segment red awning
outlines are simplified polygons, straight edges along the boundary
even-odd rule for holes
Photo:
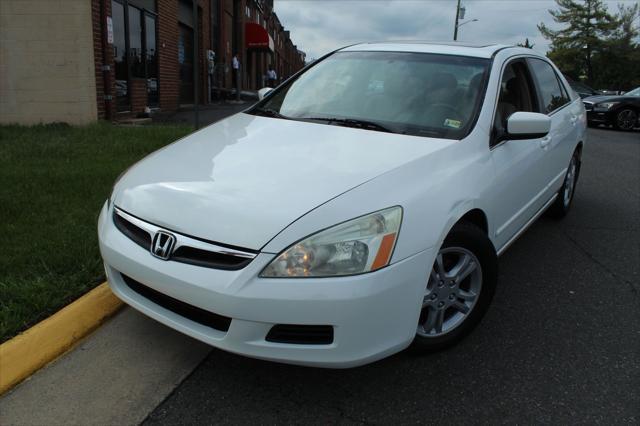
[[[273,40],[266,30],[261,25],[254,23],[245,23],[245,44],[248,49],[254,49],[274,51],[274,44]]]

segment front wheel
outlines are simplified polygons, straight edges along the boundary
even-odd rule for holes
[[[637,112],[632,109],[626,108],[618,112],[615,117],[614,125],[616,129],[627,131],[631,131],[636,125],[638,120],[638,116]]]
[[[466,223],[462,223],[455,226],[445,240],[437,255],[427,283],[422,301],[422,306],[413,346],[420,352],[429,352],[442,349],[459,341],[477,325],[487,310],[494,293],[497,280],[497,256],[494,248],[485,233],[476,226]]]

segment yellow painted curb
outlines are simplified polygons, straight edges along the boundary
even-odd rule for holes
[[[112,293],[107,284],[103,283],[85,295],[16,337],[0,345],[0,396],[4,393],[45,365],[63,353],[72,348],[74,344],[96,328],[105,320],[112,315],[122,306],[122,302]]]

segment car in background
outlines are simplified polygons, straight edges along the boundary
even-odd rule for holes
[[[610,125],[620,130],[624,130],[628,131],[640,126],[640,87],[621,95],[607,96],[592,96],[583,99],[583,103],[587,112],[589,126],[596,126],[601,124]]]
[[[565,76],[571,88],[582,98],[584,98],[592,96],[601,95],[602,93],[596,90],[581,82],[576,81],[569,78],[569,77]]]

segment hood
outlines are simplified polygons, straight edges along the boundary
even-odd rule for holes
[[[457,142],[452,140],[400,135],[313,123],[254,116],[240,113],[190,135],[150,155],[132,167],[117,183],[114,189],[113,200],[116,206],[144,220],[176,232],[220,243],[257,250],[296,219],[323,203],[383,173]]]
[[[628,97],[625,98],[624,96],[616,95],[599,95],[597,96],[592,96],[584,98],[583,101],[591,102],[594,104],[605,102],[622,102],[629,99]]]

